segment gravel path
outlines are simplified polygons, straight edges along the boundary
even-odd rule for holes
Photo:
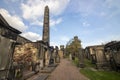
[[[60,64],[59,65],[51,74],[51,76],[49,76],[47,80],[90,80],[87,78],[79,72],[79,69],[72,64],[71,61],[70,61],[66,59],[62,59]]]

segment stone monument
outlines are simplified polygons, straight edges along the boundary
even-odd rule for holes
[[[43,34],[42,39],[49,47],[49,10],[48,6],[45,7],[44,17],[43,30]]]
[[[49,57],[50,59],[49,52],[50,52],[49,49],[49,43],[50,39],[49,32],[49,7],[47,6],[45,6],[44,14],[44,18],[43,29],[43,34],[42,39],[45,44],[47,47],[47,49],[44,54],[45,56],[44,63],[45,61],[45,66],[48,66],[49,62]]]

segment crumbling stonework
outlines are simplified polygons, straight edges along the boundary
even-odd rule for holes
[[[117,71],[120,70],[120,41],[113,41],[111,42],[110,42],[106,44],[105,45],[104,49],[106,58],[109,63],[109,65],[112,67],[110,68]]]
[[[27,43],[25,44],[16,46],[14,53],[13,60],[14,58],[14,62],[37,62],[38,60],[38,56],[37,58],[38,53],[38,49],[33,46],[32,43]]]

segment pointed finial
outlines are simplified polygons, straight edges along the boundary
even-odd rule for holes
[[[48,8],[48,5],[46,5],[45,8]]]

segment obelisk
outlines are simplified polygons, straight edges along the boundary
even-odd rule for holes
[[[49,47],[49,37],[50,39],[49,35],[50,31],[49,30],[49,8],[50,7],[46,6],[44,12],[44,17],[43,30],[43,34],[42,39]]]

